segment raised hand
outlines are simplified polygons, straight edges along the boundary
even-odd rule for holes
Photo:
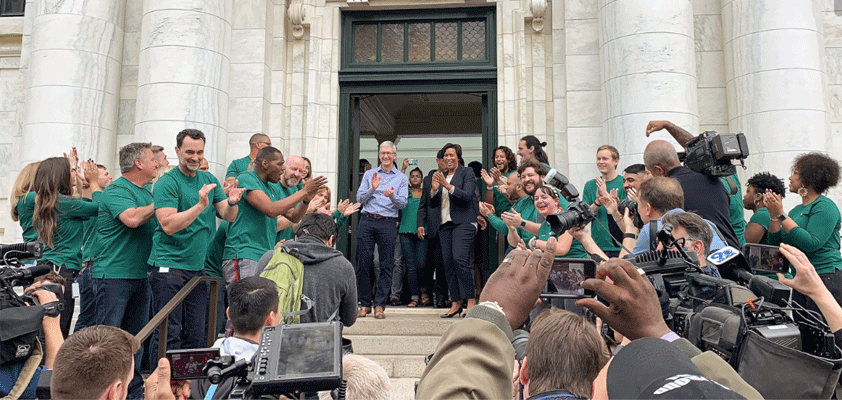
[[[404,158],[403,161],[401,171],[405,171],[408,167],[409,165],[409,161],[411,161],[407,158]]]
[[[767,189],[763,197],[763,202],[769,213],[773,218],[784,214],[780,196],[775,193],[771,190]]]
[[[324,208],[325,205],[327,205],[327,200],[323,197],[314,198],[314,199],[309,202],[307,213],[308,213]]]
[[[491,214],[495,212],[494,206],[486,202],[479,202],[479,210],[482,216],[486,217]]]
[[[637,189],[633,187],[630,187],[626,192],[627,198],[635,202],[639,201],[638,200]]]
[[[435,172],[431,180],[431,186],[432,191],[437,192],[442,185],[443,187],[443,183],[446,183],[446,179],[443,174],[439,171],[438,171],[436,172]]]
[[[238,180],[235,179],[228,187],[228,201],[229,205],[237,204],[241,199],[242,195],[246,188],[238,188]]]
[[[502,213],[501,217],[507,226],[516,228],[520,226],[521,222],[523,222],[523,218],[522,218],[520,213],[519,213],[513,209]]]
[[[556,238],[550,238],[547,243],[546,251],[542,252],[538,250],[530,251],[518,248],[511,251],[493,274],[489,278],[480,295],[480,301],[496,302],[503,310],[513,330],[520,327],[534,307],[538,298],[544,287],[552,265],[554,252],[556,245]]]
[[[667,128],[667,127],[672,124],[668,121],[650,121],[646,128],[646,136],[649,137],[651,133],[653,133]]]
[[[72,147],[72,150],[68,153],[63,153],[65,158],[67,158],[68,161],[71,168],[72,169],[76,169],[78,166],[79,161],[78,154],[76,147]]]
[[[323,176],[319,176],[312,179],[308,179],[304,184],[302,190],[306,191],[309,196],[314,196],[318,190],[327,184],[327,178]]]
[[[502,174],[497,167],[492,167],[490,170],[491,175],[494,179],[495,181],[499,181],[503,177]]]
[[[371,180],[371,184],[372,190],[376,190],[379,186],[381,181],[381,177],[376,173],[378,172],[374,172],[372,175]]]
[[[350,204],[350,200],[348,198],[337,203],[337,211],[338,211],[343,214],[344,214],[344,212],[349,205]]]
[[[608,194],[605,181],[603,177],[601,176],[600,176],[596,178],[597,192],[597,197],[602,197],[607,195]]]
[[[217,184],[204,184],[198,193],[199,195],[199,203],[202,208],[206,208],[209,204],[209,200],[208,196],[209,192],[217,186]]]
[[[484,169],[481,169],[481,176],[484,182],[486,183],[487,187],[491,188],[493,185],[495,181],[494,177],[490,174]],[[492,170],[494,169],[493,167]]]
[[[617,194],[617,189],[612,189],[610,193],[607,193],[599,198],[599,202],[606,207],[609,214],[613,214],[618,212],[618,206],[619,200]]]
[[[361,207],[361,203],[352,203],[347,206],[344,211],[340,212],[345,216],[349,216],[359,211]]]

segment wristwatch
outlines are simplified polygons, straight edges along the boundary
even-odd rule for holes
[[[522,220],[520,224],[521,227],[526,227],[526,220]]]
[[[786,214],[781,214],[783,215],[779,215],[777,218],[778,221],[781,222],[785,221],[788,217]]]

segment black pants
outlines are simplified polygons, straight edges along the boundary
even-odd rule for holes
[[[475,286],[473,272],[473,266],[470,260],[470,254],[474,238],[476,234],[476,227],[472,224],[454,224],[449,222],[440,226],[439,235],[443,259],[451,300],[457,301],[475,298]]]
[[[58,267],[58,274],[65,279],[64,294],[62,301],[64,308],[60,315],[60,326],[63,337],[66,339],[70,332],[71,322],[75,307],[75,299],[73,298],[72,287],[79,272],[78,270],[69,269],[62,265],[63,266]],[[54,270],[56,269],[55,265],[47,260],[47,264],[52,265]]]

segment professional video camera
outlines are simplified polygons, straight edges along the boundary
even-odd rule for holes
[[[297,398],[299,393],[336,390],[335,395],[337,399],[344,399],[345,383],[342,379],[342,355],[341,322],[330,322],[283,325],[264,327],[258,349],[253,359],[236,361],[232,356],[217,356],[211,359],[207,358],[201,359],[212,349],[202,349],[196,350],[195,360],[206,360],[201,378],[207,378],[211,384],[218,384],[226,379],[233,378],[234,382],[229,398],[234,399],[248,399],[266,395],[285,395],[290,398]],[[189,372],[190,363],[184,363],[185,373]],[[189,353],[181,353],[181,358],[190,357]]]
[[[13,288],[17,286],[23,287],[32,283],[34,279],[51,271],[51,267],[44,265],[39,265],[29,268],[21,268],[22,260],[38,258],[43,255],[40,241],[8,245],[0,245],[0,291],[0,364],[25,360],[32,353],[43,316],[48,312],[52,315],[56,315],[62,310],[61,303],[51,303],[47,305],[39,305],[34,297],[18,295]]]
[[[544,183],[552,186],[559,190],[566,200],[570,203],[566,211],[561,213],[548,216],[546,219],[550,226],[553,233],[557,236],[572,228],[584,226],[595,219],[596,215],[590,208],[590,206],[579,199],[579,193],[575,187],[570,183],[568,178],[554,169],[550,169],[544,179]]]
[[[706,131],[689,141],[686,145],[686,152],[679,153],[679,158],[689,169],[713,177],[723,177],[732,175],[737,172],[731,160],[739,160],[744,170],[745,168],[744,160],[749,156],[749,151],[746,138],[743,133],[731,134],[718,134],[712,131]]]

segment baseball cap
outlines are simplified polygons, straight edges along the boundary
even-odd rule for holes
[[[610,364],[607,375],[608,397],[620,399],[745,399],[737,393],[705,377],[689,358],[670,342],[657,338],[642,338],[632,342],[619,351]]]

